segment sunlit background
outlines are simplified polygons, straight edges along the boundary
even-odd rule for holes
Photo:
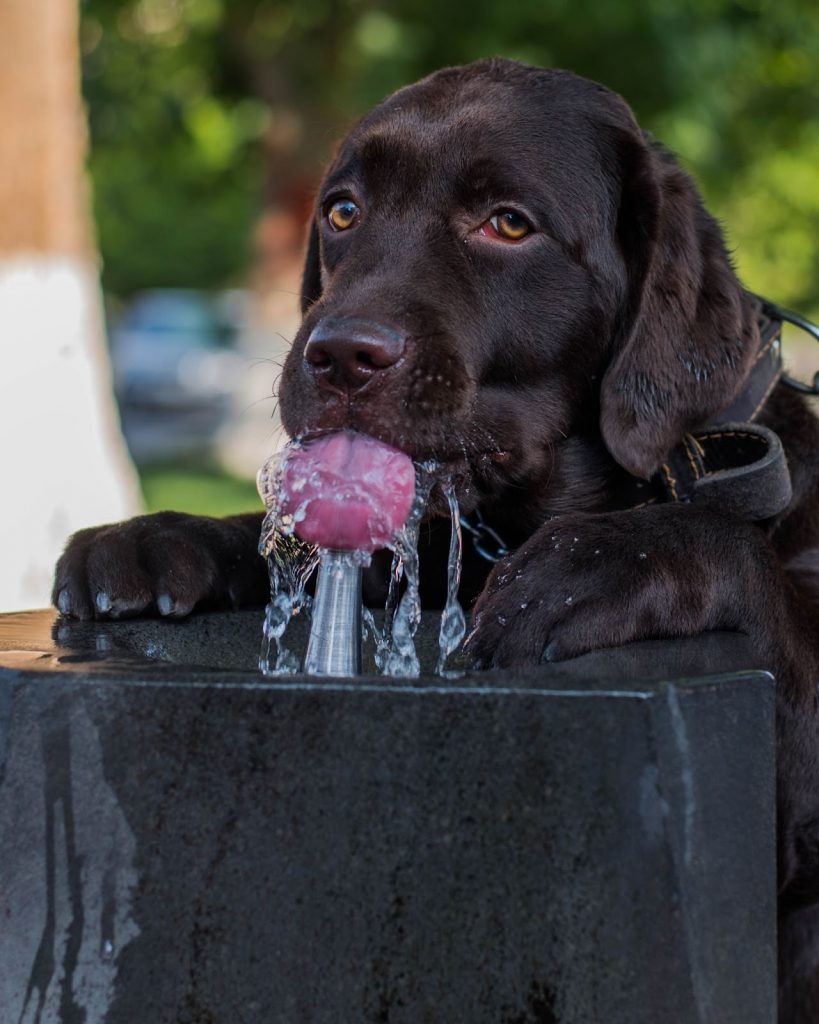
[[[504,4],[453,0],[396,0],[388,5],[330,0],[82,0],[9,0],[3,0],[0,19],[0,421],[4,436],[4,538],[0,539],[0,609],[47,604],[50,567],[68,531],[140,510],[174,509],[218,515],[255,507],[254,470],[281,441],[274,394],[280,366],[298,322],[297,301],[303,233],[322,164],[353,119],[392,90],[441,66],[495,54],[571,69],[622,92],[644,125],[674,150],[700,183],[707,203],[725,226],[740,274],[749,287],[817,319],[819,302],[819,3],[791,0],[513,0]],[[791,343],[791,361],[803,375],[819,362],[819,352]],[[84,160],[92,188],[86,192],[81,172]],[[132,465],[118,438],[121,423]]]

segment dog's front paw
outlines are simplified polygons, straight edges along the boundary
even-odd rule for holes
[[[71,537],[56,567],[52,601],[62,614],[82,619],[131,617],[147,613],[180,618],[198,607],[221,608],[263,603],[267,593],[267,574],[256,549],[260,516],[236,517],[221,520],[164,511],[113,525],[83,530]]]
[[[551,521],[496,566],[474,608],[473,627],[465,649],[479,667],[500,667],[566,659],[594,650],[650,638],[689,635],[726,624],[736,625],[713,583],[718,568],[718,555],[695,541],[708,528],[695,511],[678,508],[598,515],[572,514]]]

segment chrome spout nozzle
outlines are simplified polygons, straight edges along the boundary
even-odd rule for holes
[[[310,674],[336,676],[353,676],[361,674],[362,618],[361,604],[362,568],[354,564],[348,551],[322,550],[320,558],[319,573],[312,611],[312,623],[303,671]]]

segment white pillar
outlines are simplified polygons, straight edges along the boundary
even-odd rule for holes
[[[54,565],[69,535],[80,528],[128,517],[139,510],[141,502],[136,475],[125,450],[111,393],[110,374],[104,340],[98,280],[95,268],[79,258],[30,254],[0,260],[0,461],[2,504],[0,514],[0,611],[47,606]]]

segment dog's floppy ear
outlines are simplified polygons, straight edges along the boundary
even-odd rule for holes
[[[618,223],[619,240],[629,276],[628,298],[612,359],[601,383],[601,429],[605,443],[617,461],[633,474],[647,479],[685,433],[729,405],[740,389],[756,347],[757,329],[747,298],[732,269],[719,226],[705,210],[694,185],[668,154],[637,137],[630,139],[622,161],[623,186]]]
[[[310,226],[306,257],[302,280],[300,299],[300,304],[302,316],[306,313],[310,306],[320,298],[322,290],[321,277],[319,232],[315,218],[312,218]]]

